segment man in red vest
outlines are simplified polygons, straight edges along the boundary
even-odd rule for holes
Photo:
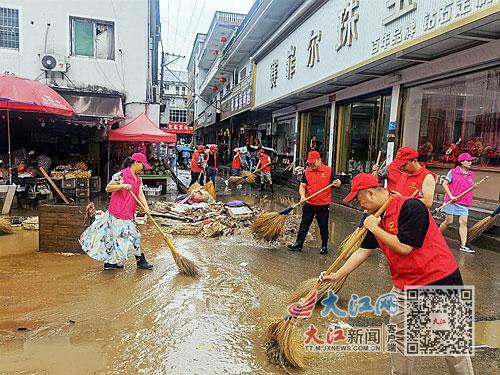
[[[382,174],[382,178],[387,178],[387,187],[389,191],[401,194],[403,196],[411,196],[415,190],[419,190],[419,196],[422,201],[428,208],[432,207],[434,196],[436,180],[434,174],[426,168],[425,164],[418,162],[418,152],[410,146],[400,148],[397,152],[396,157],[386,170],[386,175]],[[378,166],[374,166],[374,171],[378,171]]]
[[[329,214],[329,209],[331,202],[331,187],[304,203],[302,217],[296,241],[294,244],[288,246],[289,251],[302,251],[303,245],[308,231],[315,216],[319,227],[322,243],[320,254],[328,254],[328,246],[329,230],[328,226]],[[314,150],[309,152],[307,161],[309,165],[306,169],[299,187],[299,193],[302,202],[308,197],[334,182],[334,187],[339,188],[341,183],[333,172],[331,167],[324,165],[321,161],[320,153]]]
[[[261,167],[260,177],[261,187],[260,191],[264,191],[264,187],[266,180],[270,186],[271,192],[274,192],[273,187],[271,171],[271,158],[266,154],[264,149],[262,147],[258,152],[259,158],[259,162],[257,163],[256,170],[257,170]]]
[[[459,269],[455,260],[436,224],[429,210],[421,200],[405,196],[391,195],[388,190],[382,187],[377,177],[371,174],[361,173],[352,180],[351,191],[344,200],[348,202],[355,199],[369,215],[364,223],[369,232],[361,246],[338,271],[328,275],[322,274],[319,280],[336,282],[349,274],[362,264],[373,252],[377,248],[381,248],[388,262],[394,287],[392,291],[397,297],[399,310],[396,315],[391,317],[390,322],[397,325],[396,336],[397,353],[392,354],[392,374],[413,374],[413,357],[404,356],[404,329],[406,290],[413,289],[417,286],[439,285],[444,286],[461,286],[463,283]],[[451,372],[455,374],[473,374],[472,365],[468,356],[445,357]],[[372,215],[385,203],[392,196],[392,201],[386,209],[382,219]]]
[[[190,185],[191,185],[198,181],[200,174],[201,173],[203,169],[204,157],[204,146],[200,145],[199,145],[195,151],[192,156],[191,167],[191,180]]]

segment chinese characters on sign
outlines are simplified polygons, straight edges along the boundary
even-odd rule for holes
[[[321,38],[321,31],[314,32],[312,29],[309,41],[308,52],[308,60],[307,67],[313,67],[315,63],[320,61],[319,42],[320,44]]]
[[[415,20],[413,20],[403,27],[405,28],[397,28],[391,33],[390,31],[386,33],[378,38],[372,41],[372,49],[371,51],[372,55],[389,49],[403,42],[413,38],[416,33],[416,24]]]
[[[187,123],[182,123],[170,122],[166,127],[162,127],[161,130],[162,130],[169,133],[188,134],[193,134],[193,127],[188,125]]]
[[[417,8],[417,3],[413,2],[413,0],[387,0],[386,5],[389,10],[390,10],[391,14],[383,20],[382,24],[385,26],[405,15],[416,10]]]
[[[351,46],[352,44],[353,38],[357,40],[358,38],[357,27],[357,23],[359,19],[359,14],[355,14],[356,10],[359,6],[359,0],[350,0],[345,8],[338,15],[339,19],[338,34],[339,39],[336,48],[337,51],[346,45]]]
[[[287,69],[287,80],[291,80],[295,74],[296,62],[296,47],[292,45],[289,50],[288,52]]]
[[[277,86],[278,72],[278,68],[279,64],[278,60],[274,59],[270,67],[270,78],[271,88],[273,88]]]

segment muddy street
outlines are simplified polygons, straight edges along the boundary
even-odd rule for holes
[[[316,276],[336,258],[335,246],[353,229],[360,212],[332,205],[330,254],[324,256],[319,254],[319,240],[315,237],[308,240],[303,253],[291,253],[282,245],[269,245],[255,242],[249,232],[234,236],[214,238],[204,238],[197,236],[176,236],[174,242],[180,252],[195,262],[200,267],[201,277],[194,280],[178,274],[171,255],[152,225],[141,226],[143,249],[154,266],[152,271],[138,270],[131,258],[123,271],[102,272],[102,264],[84,255],[36,253],[32,250],[19,252],[11,251],[0,258],[0,358],[0,374],[282,374],[283,370],[269,362],[264,349],[264,334],[268,324],[286,313],[287,299],[298,282]],[[454,252],[466,284],[475,285],[476,293],[476,344],[492,347],[477,350],[473,363],[477,374],[495,373],[499,362],[499,344],[500,278],[498,272],[498,253],[479,249],[475,255]],[[386,353],[326,353],[313,356],[306,374],[390,374],[390,356]],[[376,297],[391,290],[391,283],[387,264],[382,254],[378,253],[349,277],[340,294],[342,302],[348,299],[351,293]],[[222,200],[236,199],[240,193],[249,204],[257,204],[267,209],[284,207],[292,191],[272,198],[268,193],[234,192],[233,196],[221,196]],[[438,358],[420,358],[417,362],[417,373],[447,374],[445,361]],[[380,325],[388,317],[378,318],[354,318],[347,322],[353,326]],[[318,308],[310,322],[326,328],[331,321],[320,318]],[[303,321],[294,330],[300,339],[309,325]],[[8,246],[4,236],[1,247]]]

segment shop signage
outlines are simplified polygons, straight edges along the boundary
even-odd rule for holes
[[[265,55],[256,54],[256,82],[255,105],[258,106],[289,94],[361,63],[388,51],[395,49],[404,43],[447,26],[465,17],[472,15],[500,2],[499,0],[340,0],[327,2],[312,15],[297,27],[272,50]]]
[[[251,108],[251,95],[252,91],[251,82],[250,76],[247,79],[243,81],[238,85],[234,87],[231,91],[226,97],[222,99],[221,104],[221,120],[225,120],[226,118],[231,117],[234,113],[242,111]]]
[[[194,129],[186,123],[174,122],[169,122],[166,126],[161,128],[161,131],[162,130],[169,133],[178,134],[193,134]]]

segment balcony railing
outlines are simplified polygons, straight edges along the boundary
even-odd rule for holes
[[[231,88],[225,96],[221,100],[221,121],[235,114],[247,109],[251,108],[252,82],[252,74],[250,74],[238,84]]]
[[[200,90],[202,93],[215,75],[219,69],[219,67],[221,59],[221,55],[219,54],[214,62],[210,68],[205,78],[205,79],[200,87]]]

